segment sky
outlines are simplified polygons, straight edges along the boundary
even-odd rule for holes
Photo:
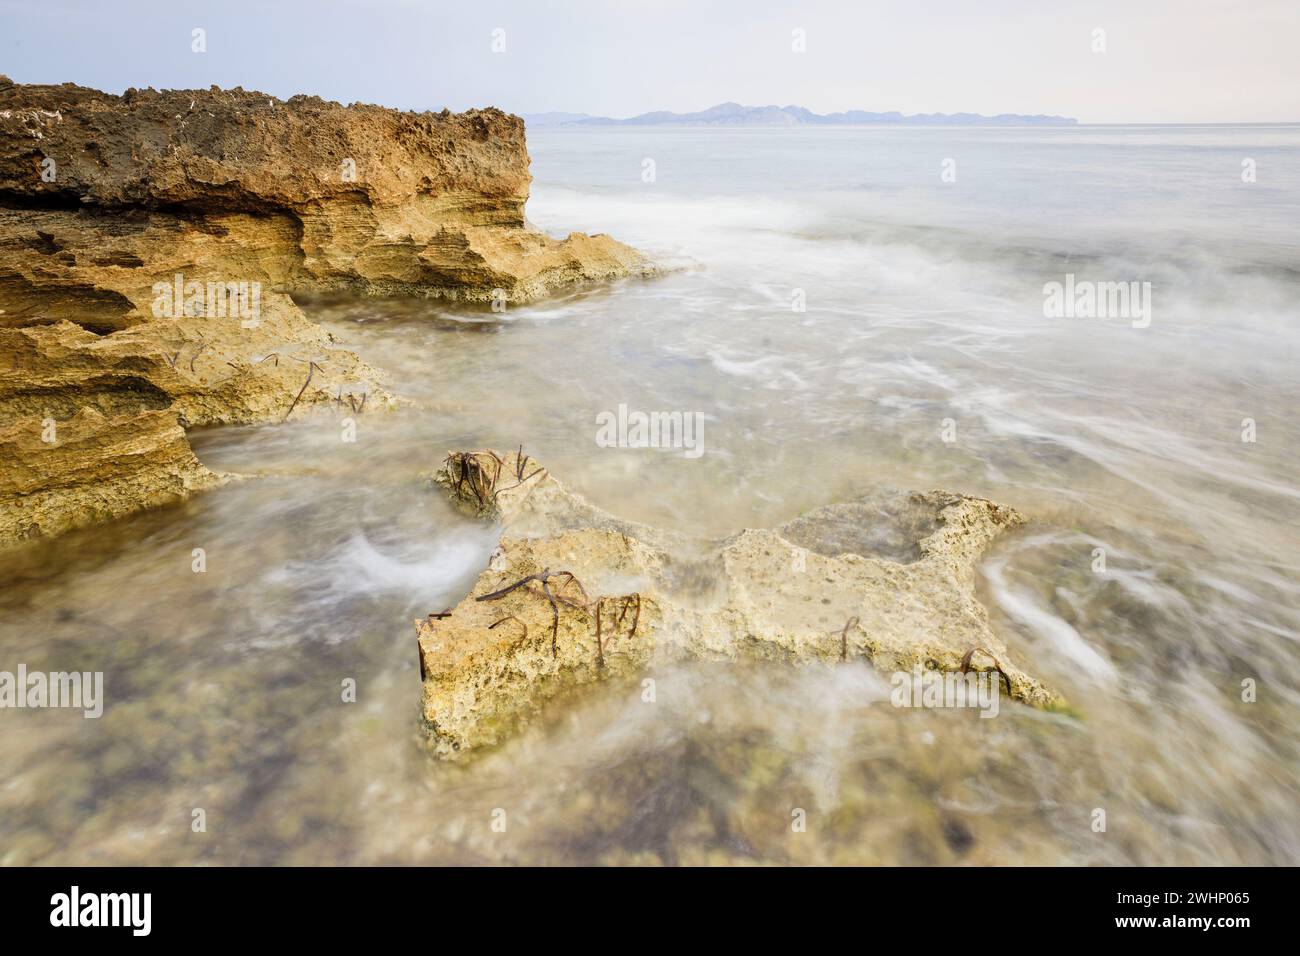
[[[855,0],[788,2],[777,0],[459,0],[118,0],[0,0],[0,72],[21,83],[72,82],[113,92],[136,88],[243,87],[286,97],[298,92],[417,110],[495,106],[517,113],[564,111],[623,117],[651,110],[694,111],[729,100],[748,105],[800,105],[822,113],[842,110],[1058,114],[1090,123],[1300,122],[1300,0]],[[205,30],[206,52],[193,50],[195,29]],[[795,31],[803,31],[804,51],[796,52]]]

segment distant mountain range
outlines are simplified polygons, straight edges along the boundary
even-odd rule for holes
[[[523,115],[528,127],[557,126],[639,126],[662,125],[685,126],[771,126],[868,124],[1044,126],[1077,125],[1077,119],[1051,115],[1000,114],[991,116],[969,113],[944,114],[939,113],[904,115],[897,112],[880,113],[857,110],[820,115],[800,106],[773,106],[749,107],[729,101],[702,111],[686,113],[655,111],[624,119],[595,116],[583,113],[552,112]]]

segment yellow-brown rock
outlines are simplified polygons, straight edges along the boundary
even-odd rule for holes
[[[219,484],[225,479],[197,462],[174,411],[163,409],[126,413],[109,418],[93,407],[84,407],[67,420],[39,419],[0,426],[0,497],[0,540],[13,542],[60,533],[81,526],[118,517],[138,509],[141,501],[159,504],[183,498],[191,492]]]
[[[683,558],[671,547],[647,543],[628,525],[590,505],[526,456],[483,451],[450,455],[436,480],[472,512],[502,521],[506,535],[468,597],[448,613],[417,622],[425,723],[433,752],[448,757],[501,742],[549,700],[567,688],[685,658],[712,660],[759,659],[801,664],[865,658],[882,671],[960,671],[974,647],[976,668],[1000,667],[1013,698],[1043,708],[1061,703],[1055,693],[1011,663],[1008,649],[989,628],[986,612],[975,596],[975,563],[994,537],[1024,520],[1013,510],[985,500],[944,492],[910,495],[903,504],[925,536],[914,542],[915,558],[900,560],[841,550],[837,542],[860,531],[875,511],[850,504],[819,509],[778,530],[745,529],[701,557]]]
[[[76,86],[17,85],[0,75],[0,429],[27,436],[49,419],[79,435],[92,427],[80,414],[91,409],[105,419],[104,432],[157,427],[144,412],[167,410],[181,426],[279,420],[331,401],[365,414],[396,404],[377,373],[305,318],[290,295],[329,292],[523,301],[568,284],[645,273],[651,268],[639,254],[606,236],[573,235],[560,242],[529,228],[523,215],[530,179],[522,120],[493,109],[419,114],[300,96],[284,101],[245,90],[129,91],[119,97]],[[11,460],[18,444],[0,445],[0,469],[23,469],[27,480],[0,485],[0,507],[8,514],[54,514],[58,495],[77,497],[83,475],[66,454],[42,454],[32,463]],[[115,515],[164,500],[170,496],[141,454],[131,454],[116,465],[111,507],[70,499],[65,513]],[[0,547],[79,523],[52,519],[0,526]],[[144,470],[133,483],[121,473],[130,462]]]
[[[242,241],[244,231],[255,232],[269,271],[277,273],[287,290],[350,289],[372,294],[411,294],[487,300],[499,289],[510,302],[533,298],[561,285],[644,273],[650,266],[638,253],[607,236],[575,234],[557,241],[528,228],[523,214],[531,179],[523,120],[495,109],[415,114],[360,104],[345,106],[305,95],[285,100],[241,90],[128,91],[120,97],[76,86],[24,86],[0,77],[0,197],[6,205],[117,218],[127,208],[182,220],[195,218]]]

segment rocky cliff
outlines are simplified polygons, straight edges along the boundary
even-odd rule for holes
[[[119,97],[76,86],[26,86],[0,76],[0,431],[0,468],[22,447],[24,482],[0,485],[0,545],[102,518],[106,495],[121,514],[209,482],[129,480],[121,468],[71,468],[68,454],[40,436],[45,422],[71,422],[81,443],[112,450],[119,428],[135,433],[145,411],[166,411],[179,426],[276,420],[331,400],[372,411],[393,404],[378,374],[304,317],[291,297],[295,293],[338,292],[520,302],[568,284],[650,272],[640,254],[606,236],[573,234],[561,242],[527,227],[524,214],[530,179],[523,121],[494,109],[418,114],[297,96],[285,102],[253,91],[128,91]],[[165,442],[185,441],[169,430]]]

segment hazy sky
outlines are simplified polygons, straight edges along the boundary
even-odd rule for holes
[[[182,0],[0,0],[0,71],[21,82],[72,82],[118,92],[130,86],[171,88],[239,85],[284,97],[303,91],[346,102],[367,101],[412,110],[495,105],[514,112],[573,111],[622,116],[658,109],[689,111],[731,100],[749,105],[798,104],[822,113],[853,108],[906,112],[1056,113],[1088,122],[1300,121],[1300,0],[1060,0],[840,0],[836,2],[665,0],[518,0],[514,2],[419,0],[217,0],[211,3]],[[207,53],[192,52],[191,30],[206,29]],[[792,30],[806,31],[806,53],[792,52]],[[493,53],[493,30],[504,30],[505,52]],[[1091,51],[1097,28],[1105,31],[1105,53]]]

